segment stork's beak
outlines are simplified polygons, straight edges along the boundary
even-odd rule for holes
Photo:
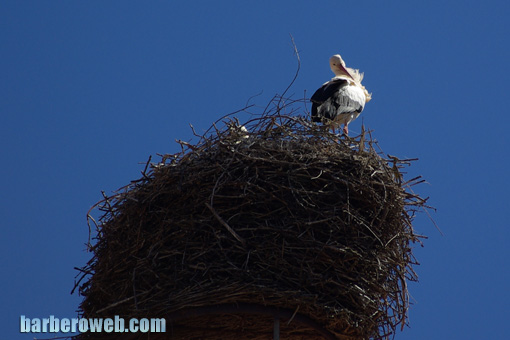
[[[354,80],[353,76],[350,73],[340,62],[339,67],[342,71],[343,72],[347,75],[353,80]]]

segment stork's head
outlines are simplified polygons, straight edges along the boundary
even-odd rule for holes
[[[360,82],[363,80],[363,73],[360,73],[359,70],[346,67],[345,63],[339,54],[335,54],[330,59],[330,67],[336,77],[348,78],[354,81],[354,83],[358,85],[365,92],[366,102],[371,101],[371,95]]]
[[[345,63],[339,54],[335,54],[337,55],[333,55],[330,59],[330,67],[333,72],[336,76],[346,76],[352,79],[353,79],[353,77],[346,68]]]

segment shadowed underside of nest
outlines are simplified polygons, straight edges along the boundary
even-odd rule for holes
[[[236,120],[227,120],[225,128],[214,130],[194,145],[182,142],[182,153],[163,156],[160,163],[148,165],[141,178],[97,205],[104,214],[97,224],[97,240],[91,248],[94,255],[83,271],[80,293],[85,297],[80,307],[83,317],[166,317],[167,334],[151,335],[149,339],[272,339],[273,317],[281,318],[282,339],[354,339],[387,337],[406,321],[408,305],[407,280],[416,280],[411,245],[419,240],[411,225],[413,214],[426,202],[408,189],[420,179],[404,183],[400,169],[406,162],[393,158],[389,160],[377,153],[369,134],[341,139],[304,119],[283,115],[278,111],[254,119],[245,124],[247,131],[242,130]],[[92,335],[83,332],[78,338],[85,339]],[[113,339],[116,335],[104,334],[104,339]]]

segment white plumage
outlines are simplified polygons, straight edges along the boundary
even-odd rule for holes
[[[312,121],[321,122],[330,126],[334,131],[339,125],[344,125],[343,131],[347,136],[348,132],[348,124],[359,116],[363,110],[366,103],[371,100],[371,95],[361,83],[364,75],[359,70],[347,68],[340,55],[336,54],[330,58],[330,66],[335,75],[331,80],[323,84],[314,94],[311,98],[312,106]]]

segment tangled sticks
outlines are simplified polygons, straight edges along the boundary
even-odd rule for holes
[[[425,205],[425,200],[412,193],[409,187],[419,182],[419,177],[404,183],[399,169],[409,161],[382,158],[376,151],[370,135],[364,132],[356,138],[338,138],[322,128],[294,116],[287,116],[276,110],[248,122],[245,129],[234,120],[227,120],[225,128],[217,129],[194,145],[180,141],[183,152],[163,156],[159,164],[148,165],[141,178],[97,205],[104,214],[97,224],[97,241],[91,248],[95,255],[82,271],[86,282],[79,287],[84,299],[80,307],[84,317],[166,317],[168,339],[272,339],[273,316],[282,319],[281,330],[283,339],[349,339],[386,338],[405,323],[409,302],[406,282],[417,280],[412,266],[416,264],[411,247],[421,237],[414,233],[411,222],[415,211]],[[116,338],[108,333],[103,338]],[[78,338],[88,338],[86,332]]]

